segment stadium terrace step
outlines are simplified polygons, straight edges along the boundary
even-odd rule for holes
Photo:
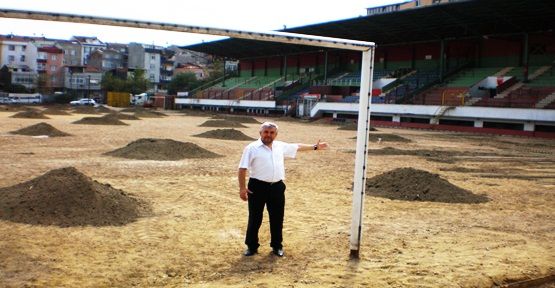
[[[472,106],[481,100],[483,98],[477,97],[469,97],[471,98],[467,98],[464,104],[464,106]]]
[[[503,68],[503,69],[499,71],[495,74],[492,76],[504,76],[513,70],[514,70],[514,67],[507,67]]]
[[[553,103],[555,103],[555,92],[552,93],[543,99],[538,102],[535,106],[535,108],[545,108],[549,105]]]
[[[519,89],[523,87],[524,85],[524,83],[523,82],[519,82],[514,85],[508,88],[504,91],[501,93],[498,94],[493,98],[498,99],[502,99],[509,95],[510,93]]]

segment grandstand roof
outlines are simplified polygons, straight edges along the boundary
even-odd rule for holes
[[[354,18],[323,23],[281,30],[287,32],[375,42],[378,46],[385,45],[463,38],[474,38],[486,35],[494,35],[515,34],[528,32],[551,31],[555,28],[555,1],[535,0],[467,0],[415,8],[388,13]],[[325,48],[306,46],[282,44],[277,43],[238,39],[227,39],[182,47],[181,48],[220,56],[238,59],[301,53],[323,50]]]

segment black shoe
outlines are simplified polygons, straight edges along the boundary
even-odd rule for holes
[[[242,254],[245,256],[252,256],[258,253],[256,249],[246,249],[244,253]]]
[[[283,257],[284,255],[284,251],[281,247],[280,249],[273,249],[272,253],[277,256],[279,257]]]

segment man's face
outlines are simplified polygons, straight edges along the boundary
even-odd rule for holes
[[[274,127],[267,127],[269,128],[265,128],[261,131],[260,132],[261,141],[266,145],[267,145],[271,144],[276,137],[278,133],[276,128]]]

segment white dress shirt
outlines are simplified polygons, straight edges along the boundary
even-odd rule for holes
[[[296,144],[292,144],[280,141],[273,141],[271,149],[262,142],[260,138],[245,147],[239,166],[239,168],[247,168],[249,171],[249,177],[252,178],[267,182],[276,182],[285,179],[285,174],[284,157],[295,158],[299,146]]]

